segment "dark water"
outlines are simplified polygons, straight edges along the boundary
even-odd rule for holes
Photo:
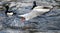
[[[16,3],[16,4],[18,4],[16,7],[12,7],[10,10],[13,10],[13,12],[15,12],[17,14],[12,16],[8,17],[5,15],[5,13],[4,13],[5,11],[0,11],[0,30],[1,32],[0,33],[20,33],[21,32],[21,33],[26,33],[30,31],[59,31],[60,30],[60,9],[57,9],[57,7],[53,8],[53,10],[50,11],[51,11],[45,14],[42,15],[41,16],[36,17],[28,21],[22,22],[20,21],[20,18],[18,17],[18,15],[23,14],[30,12],[31,10],[30,9],[32,8],[32,5],[33,5],[32,3],[28,3],[28,4],[27,3]],[[47,2],[51,3],[51,4],[48,4],[46,5],[46,4],[40,4],[40,3],[37,3],[37,5],[45,5],[46,7],[47,5],[56,5],[55,2],[53,0],[52,3],[47,0],[45,2],[47,1]],[[30,27],[27,30],[24,29],[25,27]],[[19,6],[18,8],[17,6]],[[44,1],[41,1],[44,2]],[[52,3],[54,3],[52,4]],[[12,2],[13,3],[13,2]],[[14,3],[15,4],[15,3]],[[26,5],[27,4],[27,5]],[[19,5],[20,5],[20,6]],[[25,5],[25,6],[24,6]],[[32,30],[33,29],[33,30]]]

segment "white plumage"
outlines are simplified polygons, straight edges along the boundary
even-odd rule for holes
[[[47,12],[52,8],[54,7],[50,6],[38,6],[34,8],[31,12],[21,15],[18,16],[21,17],[25,18],[26,21],[38,16],[42,15],[43,13]]]
[[[12,16],[13,14],[13,12],[11,12],[6,14],[9,16]]]

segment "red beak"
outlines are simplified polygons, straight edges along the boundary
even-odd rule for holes
[[[21,21],[24,22],[25,20],[25,18],[23,17],[21,17]]]

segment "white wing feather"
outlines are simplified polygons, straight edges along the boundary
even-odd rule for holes
[[[49,11],[51,9],[43,9],[43,6],[38,6],[34,8],[31,12],[21,15],[18,16],[23,17],[26,19],[24,20],[29,20],[33,18],[43,14],[44,13]]]

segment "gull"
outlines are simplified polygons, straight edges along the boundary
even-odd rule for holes
[[[21,18],[22,21],[27,21],[34,18],[38,16],[40,16],[45,13],[50,11],[53,7],[54,6],[37,6],[33,8],[31,12],[21,15],[17,15]]]

